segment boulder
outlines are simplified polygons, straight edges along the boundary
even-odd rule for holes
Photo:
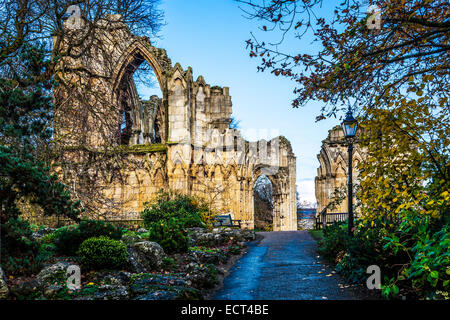
[[[252,241],[256,239],[256,234],[254,230],[241,230],[242,232],[243,237],[245,241]]]
[[[210,232],[204,229],[200,228],[190,228],[188,230],[190,238],[190,246],[217,246],[223,245],[229,242],[237,243],[245,241],[250,241],[255,240],[255,234],[253,230],[246,230],[227,228],[215,228]]]
[[[142,295],[138,296],[133,300],[174,300],[178,298],[178,294],[176,292],[164,290],[158,290]]]
[[[7,284],[5,275],[1,267],[0,268],[0,300],[7,299],[9,296],[9,289]]]
[[[60,281],[66,278],[67,269],[70,265],[69,263],[63,262],[58,262],[58,263],[48,266],[41,270],[39,274],[37,275],[37,279],[38,279],[46,283],[53,283],[59,281]]]
[[[191,284],[184,279],[176,275],[147,274],[143,273],[145,274],[140,274],[133,277],[130,287],[131,292],[135,295],[143,295],[156,290],[174,290],[177,288],[187,287]]]
[[[190,240],[190,246],[214,246],[219,244],[223,241],[221,235],[218,230],[215,232],[207,232],[205,229],[201,228],[192,228],[188,229],[188,231],[189,236]]]
[[[163,260],[166,256],[162,247],[158,243],[149,241],[144,241],[133,243],[128,245],[129,261],[135,272],[139,273],[152,271],[153,270],[161,270],[163,264]]]
[[[97,300],[124,300],[129,299],[129,293],[127,289],[127,287],[119,285],[101,285],[95,293],[94,295],[94,299]]]
[[[139,233],[147,233],[148,231],[148,230],[144,228],[140,228],[136,231]]]
[[[103,278],[103,282],[114,285],[125,285],[129,282],[131,277],[131,273],[122,271],[118,271],[120,272],[109,273],[104,275]]]
[[[225,251],[211,252],[207,252],[197,251],[192,250],[187,253],[185,258],[190,262],[200,262],[204,264],[212,264],[217,265],[221,263],[226,263],[227,259],[228,259],[227,255]]]
[[[10,291],[12,295],[18,298],[24,299],[38,297],[36,296],[40,296],[44,286],[42,280],[37,278],[36,279],[19,281],[10,287]]]
[[[52,285],[44,289],[44,295],[47,299],[51,299],[56,297],[59,292],[65,288],[61,285]]]
[[[137,242],[140,242],[144,239],[139,235],[123,235],[121,239],[121,240],[127,244],[129,244]]]
[[[195,263],[190,263],[185,266],[186,279],[194,288],[205,289],[210,289],[215,287],[219,283],[217,275],[218,271],[216,267],[212,265],[206,265]]]
[[[187,228],[187,232],[192,235],[193,235],[201,233],[205,233],[206,231],[206,229],[205,228],[197,227],[193,227],[191,228]]]
[[[181,274],[176,275],[146,274],[140,274],[133,277],[130,289],[131,294],[134,300],[154,300],[193,299],[197,300],[203,298],[200,291],[191,287],[191,282],[184,279]]]

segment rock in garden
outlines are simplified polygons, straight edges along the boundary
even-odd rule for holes
[[[244,239],[247,241],[252,241],[256,239],[256,235],[254,230],[242,230],[242,234]]]
[[[134,300],[173,300],[178,298],[178,294],[177,293],[172,291],[159,290],[157,291],[151,292],[144,295],[137,296]]]
[[[138,242],[128,245],[129,260],[131,264],[135,271],[139,273],[144,272],[155,270],[160,270],[163,264],[163,260],[166,256],[162,247],[158,243],[149,241],[141,241],[143,242]]]
[[[57,295],[64,287],[61,285],[52,285],[44,289],[44,296],[49,299],[51,299],[57,296]]]
[[[204,266],[206,265],[200,265],[195,263],[191,263],[186,266],[187,275],[186,273],[186,279],[196,288],[201,288],[210,289],[214,287],[217,283],[218,285],[217,270],[214,266],[210,265]]]
[[[138,242],[142,241],[143,240],[141,236],[139,235],[123,235],[121,240],[127,244]]]
[[[125,300],[129,298],[129,293],[126,287],[125,286],[117,285],[103,285],[99,287],[97,292],[95,292],[94,297],[95,300]]]
[[[227,228],[214,228],[211,232],[207,232],[205,229],[199,228],[189,228],[188,231],[190,238],[190,246],[213,246],[222,245],[230,241],[237,243],[245,241],[250,241],[255,240],[255,234],[253,230],[246,230]]]
[[[190,234],[190,246],[214,246],[219,242],[221,241],[220,236],[220,234],[217,234],[205,232],[195,232]],[[218,238],[215,237],[218,236]]]
[[[194,228],[189,228],[187,229],[188,233],[194,234],[197,233],[205,233],[205,229],[200,227],[192,227]]]
[[[159,290],[172,290],[183,287],[188,287],[189,283],[185,279],[175,275],[148,274],[143,273],[134,276],[130,288],[131,292],[135,295],[142,295],[152,291]]]
[[[37,278],[44,282],[49,283],[60,281],[66,278],[67,269],[70,265],[69,263],[63,262],[58,262],[58,263],[48,266],[41,270],[39,274],[38,273]]]
[[[212,264],[217,265],[221,263],[226,263],[227,259],[227,255],[225,251],[217,251],[211,250],[211,252],[193,251],[188,252],[186,255],[186,259],[191,262],[200,262],[204,264]]]
[[[136,231],[139,233],[147,233],[148,231],[148,230],[144,228],[140,228]]]
[[[103,281],[106,283],[114,285],[122,285],[126,284],[130,281],[131,273],[122,271],[111,273],[110,273],[103,276]]]
[[[10,287],[10,291],[13,296],[20,298],[31,298],[40,295],[42,291],[43,287],[43,283],[41,279],[35,279],[29,280],[19,281]]]
[[[162,300],[185,299],[203,299],[200,291],[191,287],[191,282],[184,279],[182,275],[141,274],[133,276],[132,284],[130,287],[131,294],[135,297],[134,300]]]
[[[7,284],[5,275],[2,269],[0,267],[0,300],[3,299],[7,299],[9,295],[9,289]]]

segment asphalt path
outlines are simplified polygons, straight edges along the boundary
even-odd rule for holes
[[[230,269],[230,273],[224,280],[223,286],[213,297],[217,300],[346,300],[352,300],[371,299],[365,291],[356,286],[348,284],[334,271],[332,267],[323,262],[317,252],[317,244],[307,231],[288,231],[284,232],[259,232],[260,240],[249,243],[246,254]]]

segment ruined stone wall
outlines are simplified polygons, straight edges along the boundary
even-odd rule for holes
[[[318,214],[332,201],[334,190],[341,190],[347,193],[348,161],[348,145],[345,139],[343,131],[340,126],[336,126],[330,130],[326,139],[322,141],[321,151],[317,156],[320,163],[315,180],[315,191],[317,203],[317,209],[316,213]],[[358,173],[357,166],[362,160],[365,153],[355,141],[352,160],[353,168],[353,182],[357,182]],[[348,200],[346,195],[343,201],[331,208],[328,212],[334,212],[339,213],[348,212]]]
[[[191,69],[184,70],[178,63],[173,66],[165,51],[152,46],[148,38],[133,36],[118,16],[109,16],[97,22],[100,26],[87,47],[77,48],[82,54],[77,58],[61,59],[59,76],[63,84],[56,90],[54,98],[57,109],[55,116],[55,131],[61,155],[58,161],[57,171],[91,214],[115,216],[137,214],[143,209],[143,204],[153,198],[160,189],[170,190],[202,197],[219,213],[231,213],[235,219],[241,219],[243,227],[254,228],[254,210],[253,187],[256,180],[263,173],[270,178],[274,188],[274,230],[296,230],[295,183],[296,160],[289,142],[283,136],[267,141],[249,142],[244,140],[238,130],[229,128],[232,105],[228,87],[209,86],[201,76],[194,80]],[[132,75],[144,60],[153,68],[162,92],[162,98],[152,98],[147,102],[139,100]],[[54,50],[65,50],[72,40],[68,39]],[[75,37],[82,35],[84,30],[77,30]]]

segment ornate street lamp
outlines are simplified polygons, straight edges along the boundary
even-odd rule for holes
[[[341,125],[344,132],[345,137],[348,142],[348,234],[353,237],[353,231],[354,219],[353,208],[352,169],[353,140],[356,134],[358,124],[356,119],[353,116],[351,108],[349,108],[346,114],[346,116]]]

